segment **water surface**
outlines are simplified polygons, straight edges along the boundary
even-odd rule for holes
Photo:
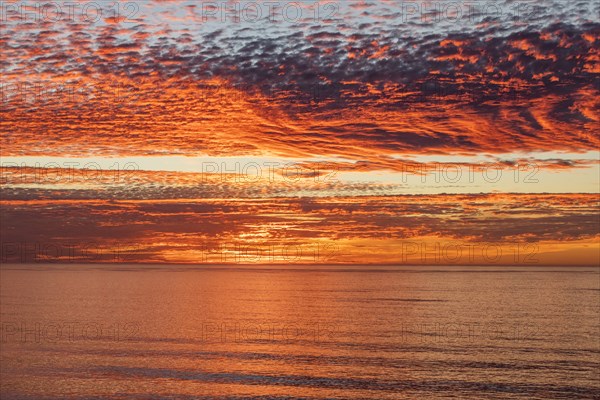
[[[587,267],[287,267],[271,266],[237,267],[41,265],[3,265],[1,271],[1,399],[158,398],[185,398],[433,399],[440,398],[507,399],[593,399],[600,392],[600,269]]]

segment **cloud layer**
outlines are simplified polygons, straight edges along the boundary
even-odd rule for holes
[[[458,242],[466,246],[475,246],[479,252],[486,245],[536,250],[535,255],[550,253],[561,243],[568,248],[597,248],[600,237],[598,232],[597,195],[533,195],[481,194],[468,195],[338,197],[334,198],[146,200],[54,200],[4,201],[2,211],[3,262],[42,262],[47,258],[52,261],[91,262],[114,262],[116,253],[128,257],[117,260],[132,262],[182,262],[189,263],[241,261],[232,257],[244,249],[265,252],[277,250],[278,258],[270,261],[286,262],[282,255],[299,248],[305,251],[295,262],[355,263],[402,262],[409,245],[413,254],[415,244],[430,246],[428,251],[435,251],[435,246],[449,246]],[[319,249],[329,255],[316,260],[312,258]],[[590,262],[588,253],[582,260],[572,259],[563,262]],[[469,263],[484,263],[480,255],[471,259]],[[525,260],[513,258],[503,262],[518,263]]]
[[[286,2],[153,0],[104,4],[53,2],[55,7],[11,0],[0,5],[0,70],[1,74],[0,145],[3,157],[110,158],[188,156],[282,158],[311,171],[316,160],[328,160],[331,170],[351,173],[385,171],[391,175],[437,165],[426,157],[456,157],[456,164],[471,168],[479,156],[505,167],[534,163],[545,171],[567,174],[599,164],[587,156],[599,148],[600,82],[600,4],[591,0],[573,2],[532,0],[524,3],[508,0],[493,2],[308,1]],[[2,169],[2,257],[5,262],[63,261],[86,262],[223,262],[244,253],[238,246],[259,246],[258,252],[276,262],[288,261],[287,252],[300,246],[306,251],[297,261],[324,263],[377,263],[413,261],[442,243],[493,244],[504,250],[517,246],[517,252],[494,261],[518,264],[534,245],[547,263],[598,263],[598,196],[594,194],[548,194],[398,195],[412,188],[405,181],[380,183],[318,180],[327,171],[271,182],[247,180],[233,184],[219,175],[161,171],[158,165],[154,171],[139,171],[118,182],[110,177],[40,182],[35,169]],[[460,263],[491,263],[478,248],[478,255]],[[48,176],[65,170],[48,168],[41,171]],[[537,160],[532,153],[546,153]],[[577,181],[574,187],[590,187]]]
[[[587,0],[574,4],[531,2],[522,10],[511,0],[471,9],[464,4],[455,10],[444,2],[413,10],[408,3],[355,1],[320,5],[320,16],[304,2],[303,18],[282,17],[285,4],[255,22],[245,11],[249,2],[231,3],[240,7],[237,23],[226,2],[217,2],[214,10],[185,1],[153,2],[142,5],[133,18],[82,23],[78,14],[53,23],[46,19],[35,23],[13,11],[2,25],[4,96],[1,126],[3,155],[41,155],[211,155],[230,156],[267,154],[290,157],[338,157],[375,163],[388,161],[393,154],[450,154],[509,153],[519,151],[584,151],[598,148],[599,74],[600,27],[597,4]],[[105,9],[104,16],[116,11]]]

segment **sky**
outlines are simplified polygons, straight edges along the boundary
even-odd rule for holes
[[[1,262],[320,264],[597,265],[600,261],[600,135],[600,5],[592,0],[464,1],[218,1],[148,0],[136,2],[88,1],[0,1],[0,202]]]

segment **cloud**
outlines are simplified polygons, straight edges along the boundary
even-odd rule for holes
[[[554,243],[587,243],[593,247],[599,236],[596,195],[502,194],[481,194],[477,195],[441,195],[266,199],[195,199],[134,201],[126,200],[54,200],[4,201],[2,207],[2,234],[5,255],[18,263],[22,253],[14,251],[14,244],[28,243],[35,254],[35,245],[73,246],[80,251],[91,244],[99,248],[113,248],[117,240],[123,246],[134,246],[139,250],[129,261],[134,262],[162,261],[201,263],[200,254],[208,248],[222,246],[277,246],[284,248],[319,244],[343,249],[348,254],[356,251],[357,243],[370,244],[374,248],[355,258],[354,262],[380,262],[388,260],[389,253],[375,251],[377,247],[398,246],[399,241],[435,240],[445,243],[461,242],[476,245],[483,243],[520,245]]]
[[[310,171],[314,159],[330,160],[340,172],[393,171],[436,165],[414,161],[427,154],[459,157],[459,165],[470,166],[468,157],[484,155],[503,166],[534,162],[546,170],[566,171],[598,165],[596,160],[529,157],[527,152],[582,153],[598,150],[599,96],[600,5],[590,0],[567,3],[556,0],[516,4],[511,0],[483,4],[431,2],[298,2],[298,9],[288,2],[267,10],[265,2],[217,2],[216,10],[188,0],[103,4],[96,19],[76,12],[45,17],[34,9],[21,10],[7,3],[0,20],[1,75],[0,146],[4,157],[43,156],[63,157],[195,156],[276,157],[291,159]],[[38,183],[29,169],[18,183],[12,175],[2,189],[2,238],[11,243],[75,243],[81,254],[83,240],[114,249],[115,238],[139,246],[132,261],[197,261],[207,245],[268,243],[286,247],[313,242],[339,245],[355,256],[351,261],[387,261],[400,241],[421,238],[442,241],[544,243],[549,255],[553,247],[598,244],[597,196],[584,194],[506,194],[398,196],[404,184],[372,184],[316,181],[310,172],[274,185],[254,182],[229,183],[218,177],[179,172],[139,171],[125,183],[107,179]],[[2,254],[19,258],[12,248]]]
[[[178,10],[169,1],[144,6],[135,22],[84,24],[78,21],[42,25],[10,20],[3,23],[2,43],[5,50],[1,146],[6,156],[29,155],[226,155],[337,156],[372,162],[393,154],[450,154],[507,153],[518,151],[584,151],[598,148],[599,138],[592,133],[599,122],[598,59],[600,24],[583,11],[595,7],[586,1],[568,8],[555,3],[546,10],[535,8],[520,14],[517,22],[508,14],[498,15],[490,10],[478,10],[454,22],[452,17],[407,10],[390,2],[344,6],[336,11],[338,18],[326,22],[312,19],[230,23],[219,20],[205,23],[164,20],[160,15]],[[24,95],[31,81],[43,88],[34,95]],[[560,11],[561,23],[550,17],[550,11]],[[509,2],[498,5],[507,11]]]

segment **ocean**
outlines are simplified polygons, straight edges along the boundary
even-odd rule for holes
[[[38,264],[34,265],[3,265],[0,272],[2,338],[0,371],[1,399],[317,399],[598,399],[600,395],[600,269],[595,267],[429,266],[207,266]]]

